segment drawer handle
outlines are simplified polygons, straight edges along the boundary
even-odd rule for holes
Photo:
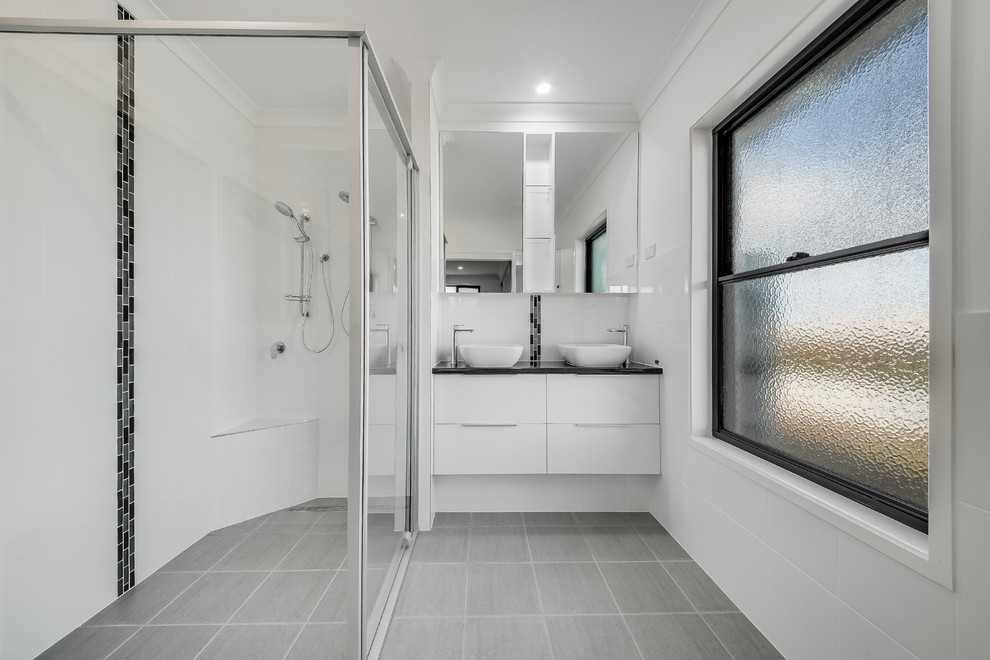
[[[515,427],[519,424],[511,423],[465,423],[460,425],[463,427],[479,428],[484,427]]]
[[[591,428],[600,427],[629,427],[633,424],[609,423],[578,423],[574,425],[577,427],[593,427]]]

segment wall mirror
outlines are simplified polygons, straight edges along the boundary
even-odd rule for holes
[[[450,293],[533,292],[623,292],[635,289],[638,224],[638,137],[637,133],[560,132],[540,138],[542,144],[551,145],[549,165],[553,175],[548,182],[553,223],[549,236],[533,239],[529,228],[524,232],[524,208],[532,200],[527,158],[532,159],[533,134],[507,132],[447,131],[441,133],[441,222],[444,240],[445,290]],[[547,274],[536,286],[531,275],[538,270]],[[535,242],[539,250],[529,250]],[[524,261],[524,244],[528,252]]]

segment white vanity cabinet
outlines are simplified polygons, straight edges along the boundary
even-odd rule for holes
[[[440,374],[435,377],[434,475],[507,474],[660,474],[659,381],[658,374],[568,374]]]
[[[467,374],[440,375],[435,379],[434,438],[433,473],[440,475],[473,474],[546,474],[546,376],[539,374],[483,375]]]
[[[547,467],[550,474],[660,474],[659,379],[656,375],[613,375],[551,374],[547,377]]]

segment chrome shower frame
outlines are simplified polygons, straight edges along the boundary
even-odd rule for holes
[[[408,165],[407,178],[410,248],[416,244],[418,168],[408,136],[379,62],[374,53],[363,24],[220,21],[168,21],[12,18],[0,17],[0,33],[100,35],[119,37],[247,37],[348,39],[348,110],[350,190],[360,191],[349,206],[351,264],[349,272],[352,294],[350,321],[350,421],[348,485],[348,557],[362,569],[366,565],[367,511],[367,464],[369,335],[368,319],[370,274],[368,269],[370,258],[369,244],[371,219],[368,207],[368,106],[371,102],[369,89],[376,86],[383,100],[390,127]],[[348,636],[348,657],[365,659],[372,647],[364,622],[366,587],[363,570],[349,570],[350,597],[347,604]],[[418,407],[417,352],[410,354],[408,413],[409,475],[415,475],[417,451],[413,451]],[[412,347],[420,332],[418,315],[414,306],[410,310],[410,337],[402,338]],[[412,306],[418,298],[411,289],[417,280],[413,277],[407,299]],[[410,251],[411,271],[415,273],[416,253]],[[415,489],[408,493],[415,503]],[[414,503],[408,510],[415,511]]]

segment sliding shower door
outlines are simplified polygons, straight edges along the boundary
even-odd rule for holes
[[[366,619],[366,654],[378,635],[384,635],[383,615],[404,553],[409,547],[410,520],[409,458],[410,308],[410,245],[409,222],[411,170],[407,165],[410,161],[390,119],[383,98],[373,80],[370,70],[365,69],[365,79],[368,84],[366,124],[366,178],[367,186],[366,223],[367,257],[366,270],[367,304],[365,322],[368,343],[366,467],[366,596],[364,600],[364,615]]]

